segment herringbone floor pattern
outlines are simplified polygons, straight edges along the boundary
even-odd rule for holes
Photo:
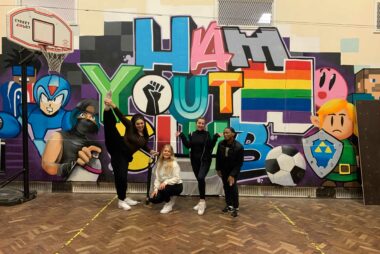
[[[130,211],[124,211],[116,208],[117,200],[111,194],[92,194],[40,193],[36,199],[20,205],[8,207],[0,207],[0,253],[122,253],[219,253],[262,253],[291,254],[302,253],[310,254],[319,253],[339,254],[352,253],[380,253],[380,206],[363,206],[360,200],[267,198],[241,198],[240,216],[235,218],[220,212],[225,203],[221,197],[208,197],[206,213],[199,217],[192,208],[198,200],[194,197],[180,197],[172,213],[163,215],[159,213],[163,205],[149,205],[139,204]],[[143,195],[131,195],[137,199],[143,199]]]

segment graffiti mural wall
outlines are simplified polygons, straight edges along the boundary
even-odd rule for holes
[[[48,75],[48,68],[44,57],[39,57],[28,70],[29,153],[32,180],[53,181],[112,181],[112,169],[105,145],[102,121],[103,101],[108,91],[112,91],[112,99],[124,114],[129,117],[136,113],[142,113],[148,121],[151,147],[159,151],[164,144],[171,143],[179,156],[186,156],[189,152],[176,136],[177,130],[187,134],[195,129],[195,119],[203,115],[207,120],[207,128],[211,134],[220,133],[229,125],[237,131],[237,139],[245,147],[245,160],[239,179],[240,184],[299,186],[359,186],[358,172],[355,109],[351,104],[357,99],[378,99],[380,92],[378,78],[380,69],[364,69],[355,74],[353,66],[342,65],[340,52],[321,53],[289,51],[293,38],[284,38],[276,27],[263,27],[247,32],[238,27],[220,26],[214,20],[206,26],[198,26],[191,16],[172,16],[170,20],[170,38],[162,39],[162,26],[153,18],[136,18],[132,21],[118,22],[106,22],[103,36],[79,36],[79,48],[68,56],[63,64],[60,75]],[[16,45],[2,37],[1,71],[0,138],[5,144],[5,177],[11,175],[22,167],[22,143],[20,117],[21,94],[20,79],[21,74],[17,59]],[[47,142],[58,131],[70,131],[79,123],[73,122],[74,115],[87,110],[80,102],[87,99],[95,100],[93,122],[99,128],[90,135],[93,144],[81,144],[86,147],[95,146],[96,158],[86,170],[92,174],[71,176],[57,173],[62,169],[47,170],[42,159],[52,148],[46,152]],[[146,180],[149,156],[141,151],[134,153],[129,181],[141,182]],[[208,177],[215,176],[215,168],[213,163]],[[70,146],[66,145],[58,150],[67,153]],[[120,123],[119,130],[122,135],[124,130]],[[70,141],[72,136],[62,138]],[[66,166],[76,167],[75,163]]]

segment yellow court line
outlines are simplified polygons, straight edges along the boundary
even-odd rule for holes
[[[277,206],[271,201],[270,202],[270,203],[274,209],[275,208],[289,223],[290,224],[294,227],[295,227],[296,231],[297,231],[305,235],[306,235],[307,240],[310,242],[311,246],[312,246],[322,254],[325,254],[319,246],[323,244],[324,246],[327,244],[320,243],[322,244],[318,244],[311,240],[308,233],[304,230],[297,226],[295,222],[291,220],[289,216],[288,216]]]
[[[91,222],[95,220],[103,211],[107,209],[110,204],[118,197],[116,196],[115,196],[96,214],[92,217],[90,221],[85,224],[79,231],[64,244],[61,248],[61,250],[67,246],[69,246],[77,236],[79,236],[85,229],[85,228],[89,226]],[[54,254],[59,254],[59,251],[58,251]]]

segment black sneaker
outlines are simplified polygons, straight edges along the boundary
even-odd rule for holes
[[[233,208],[230,206],[226,206],[223,210],[222,208],[222,212],[225,213],[231,212]]]
[[[237,217],[238,215],[238,209],[234,209],[234,207],[231,212],[231,216],[233,217]]]

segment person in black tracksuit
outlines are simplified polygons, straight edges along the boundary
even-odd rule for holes
[[[225,139],[218,144],[216,159],[216,168],[218,175],[222,178],[225,195],[226,206],[223,210],[223,212],[231,212],[232,217],[236,217],[238,215],[239,203],[239,196],[238,191],[237,180],[239,173],[244,161],[244,150],[243,146],[239,142],[234,139],[236,134],[234,129],[230,127],[226,127],[223,133]]]
[[[200,196],[200,200],[198,204],[194,206],[194,210],[197,210],[199,215],[203,215],[206,207],[205,198],[205,179],[210,168],[211,163],[212,159],[212,151],[220,135],[217,132],[211,139],[210,133],[205,130],[205,118],[201,117],[196,120],[197,130],[189,134],[188,140],[183,133],[177,132],[177,134],[181,139],[184,146],[190,149],[190,159],[193,171],[198,182],[198,187]]]
[[[111,158],[111,164],[114,172],[115,184],[119,201],[118,202],[118,207],[125,210],[131,209],[130,205],[136,205],[138,202],[126,197],[127,183],[128,171],[129,163],[133,160],[133,155],[137,150],[142,149],[152,155],[157,155],[158,153],[147,146],[149,138],[144,117],[140,114],[135,114],[130,121],[127,119],[111,100],[111,95],[107,94],[105,101],[104,118],[104,131],[106,148]],[[113,113],[115,113],[126,129],[124,137],[121,137],[116,127],[116,119]]]

